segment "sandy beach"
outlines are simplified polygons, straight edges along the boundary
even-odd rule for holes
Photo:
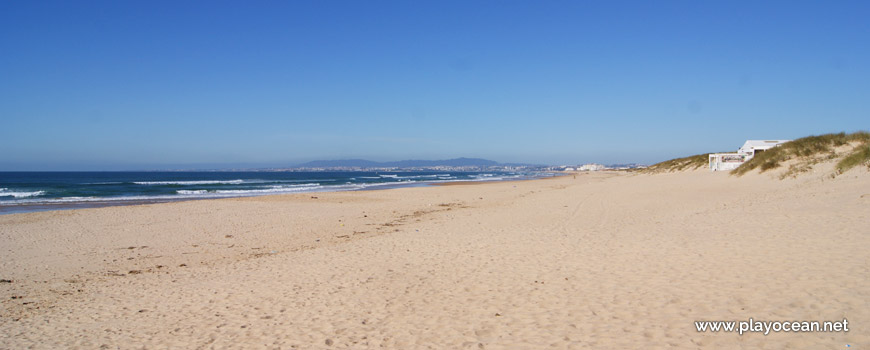
[[[0,298],[0,349],[165,349],[319,349],[343,348],[438,349],[636,349],[784,349],[861,349],[870,345],[870,172],[857,168],[833,179],[822,171],[780,181],[771,174],[751,174],[741,177],[701,170],[653,175],[621,172],[592,172],[552,179],[370,191],[298,194],[4,215],[0,216]],[[746,334],[697,332],[694,320],[744,321],[750,318],[765,321],[849,321],[849,332]]]

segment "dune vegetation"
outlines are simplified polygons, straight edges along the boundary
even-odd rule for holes
[[[838,160],[835,166],[835,176],[858,166],[865,165],[870,169],[870,132],[860,131],[853,133],[836,133],[804,137],[788,142],[764,152],[759,152],[751,159],[732,171],[731,174],[740,176],[757,169],[762,173],[774,169],[782,168],[788,162],[788,168],[780,174],[780,178],[792,177],[811,170],[815,164],[826,161]],[[707,166],[709,161],[708,157],[710,153],[705,153],[686,157],[673,159],[654,164],[641,171],[645,173],[657,173],[693,170]]]
[[[648,173],[675,172],[673,171],[693,170],[707,166],[709,161],[709,153],[695,155],[681,158],[673,159],[654,164],[644,169],[643,172]]]
[[[828,134],[804,137],[783,144],[779,146],[758,154],[733,171],[732,174],[740,176],[756,169],[762,172],[779,168],[786,162],[792,160],[798,160],[789,165],[789,169],[780,177],[793,176],[811,169],[814,164],[824,161],[840,158],[836,166],[837,173],[841,173],[861,164],[867,164],[870,159],[870,133],[861,131],[849,134],[844,133]],[[845,154],[837,152],[839,148],[849,146],[854,147]]]

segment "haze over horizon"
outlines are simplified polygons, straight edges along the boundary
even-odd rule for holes
[[[559,164],[602,163],[651,163],[702,152],[735,150],[747,139],[790,139],[816,134],[867,129],[870,117],[870,23],[866,19],[870,4],[861,1],[828,3],[774,2],[429,2],[261,2],[256,4],[219,2],[0,2],[0,170],[104,170],[280,167],[321,159],[364,159],[382,162],[415,159],[483,158],[505,163]]]

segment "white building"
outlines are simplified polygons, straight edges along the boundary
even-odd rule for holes
[[[606,167],[604,165],[592,163],[588,163],[583,165],[579,167],[578,168],[579,171],[595,171],[604,170]]]
[[[736,153],[718,153],[709,155],[709,166],[711,171],[725,171],[732,170],[736,168],[753,157],[757,154],[789,141],[791,140],[747,140],[742,147],[740,147]]]

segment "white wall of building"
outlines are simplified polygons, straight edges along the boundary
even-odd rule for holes
[[[729,171],[735,169],[745,162],[754,157],[757,151],[764,151],[780,145],[791,140],[747,140],[741,148],[735,153],[718,153],[709,155],[709,167],[711,171]]]

